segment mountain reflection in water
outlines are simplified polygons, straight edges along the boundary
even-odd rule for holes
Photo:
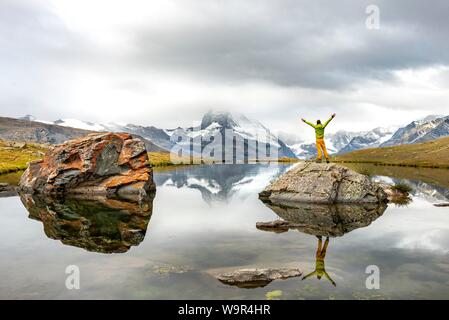
[[[42,222],[46,236],[52,239],[59,240],[66,245],[82,248],[88,251],[103,253],[122,253],[128,251],[131,246],[137,246],[143,241],[152,213],[154,194],[149,197],[142,202],[135,202],[123,199],[101,197],[83,198],[55,198],[37,195],[20,194],[21,201],[29,212],[29,218]]]
[[[204,165],[190,166],[187,171],[185,167],[175,168],[171,168],[168,170],[155,170],[154,181],[159,186],[175,187],[179,189],[184,188],[194,189],[200,191],[202,198],[206,203],[211,204],[215,202],[228,202],[237,194],[244,197],[256,194],[265,187],[268,181],[284,173],[292,165],[272,165],[268,163],[238,165],[226,164],[211,166]]]

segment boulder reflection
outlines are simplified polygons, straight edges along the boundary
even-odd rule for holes
[[[29,212],[29,218],[42,222],[46,236],[52,239],[59,240],[66,245],[82,248],[88,251],[103,253],[122,253],[128,251],[130,247],[139,245],[143,241],[151,217],[154,194],[138,202],[131,199],[124,199],[100,197],[87,198],[77,197],[56,198],[37,195],[20,194],[21,201]]]
[[[330,205],[322,204],[301,203],[279,202],[263,201],[280,219],[267,222],[257,222],[256,227],[260,230],[281,233],[286,232],[292,229],[317,237],[318,241],[315,259],[315,270],[309,273],[301,279],[303,280],[315,276],[320,280],[324,276],[333,286],[337,286],[335,282],[326,271],[325,266],[325,258],[331,237],[340,237],[356,229],[368,226],[386,211],[387,205],[383,203],[373,204],[334,204]],[[323,237],[327,237],[326,238],[323,245]]]
[[[369,204],[334,204],[330,205],[324,204],[277,202],[264,201],[265,205],[271,209],[281,220],[269,222],[261,222],[257,224],[257,228],[262,230],[278,232],[288,231],[290,229],[295,229],[307,234],[318,236],[333,237],[339,237],[356,229],[368,226],[385,212],[387,205],[383,203]]]

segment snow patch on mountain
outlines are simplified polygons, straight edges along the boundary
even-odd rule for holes
[[[178,141],[181,136],[182,142],[177,142],[177,145],[183,147],[183,151],[189,152],[191,138],[193,140],[194,150],[200,150],[211,141],[211,137],[215,137],[219,136],[223,139],[235,137],[242,143],[247,140],[248,149],[247,152],[248,154],[254,151],[257,145],[259,149],[267,144],[272,148],[277,148],[278,153],[278,157],[288,157],[292,158],[296,157],[290,148],[278,137],[258,121],[247,118],[245,115],[238,113],[222,112],[210,111],[204,115],[200,125],[196,127],[186,128],[179,128],[172,130],[166,130],[165,132],[170,135],[172,141]],[[227,140],[225,146],[227,154],[232,153],[233,147]]]
[[[107,131],[107,128],[103,125],[91,122],[87,122],[76,119],[60,119],[53,122],[53,124],[60,125],[60,126],[69,127],[87,130],[96,131]]]
[[[151,142],[162,149],[169,151],[176,145],[180,146],[186,152],[190,152],[190,138],[197,144],[195,150],[201,150],[207,143],[211,141],[211,137],[221,134],[223,138],[228,134],[241,139],[240,141],[248,141],[248,143],[254,150],[256,143],[260,147],[270,143],[270,148],[277,148],[279,157],[296,157],[294,153],[274,134],[257,120],[250,119],[240,113],[216,112],[210,111],[204,115],[200,125],[196,127],[184,128],[179,127],[175,129],[160,129],[152,126],[146,127],[132,124],[116,123],[111,122],[107,123],[95,123],[71,118],[67,119],[62,119],[52,122],[44,122],[56,125],[94,131],[100,131],[125,132],[137,135]],[[35,117],[28,115],[22,118],[31,121],[37,121]],[[187,138],[180,141],[176,137],[183,137]],[[226,152],[230,151],[227,144],[228,149]]]
[[[397,145],[406,144],[411,144],[424,142],[436,139],[440,137],[449,136],[449,116],[439,117],[432,115],[420,120],[414,121],[404,127],[397,130],[390,139],[381,144],[381,147],[393,146]]]

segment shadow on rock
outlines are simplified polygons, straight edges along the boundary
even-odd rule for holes
[[[291,229],[295,229],[307,234],[318,236],[333,237],[339,237],[353,230],[364,227],[369,225],[383,214],[388,206],[384,203],[346,204],[319,204],[275,201],[263,201],[265,205],[275,212],[280,219],[268,222],[257,222],[256,226],[259,230],[268,231],[279,233],[286,232]]]
[[[103,253],[123,253],[129,250],[131,246],[137,246],[143,241],[152,213],[154,194],[151,194],[141,201],[137,202],[127,199],[101,197],[70,197],[58,198],[39,195],[20,194],[21,201],[29,212],[29,218],[43,222],[45,235],[52,239],[59,240],[66,245],[82,248],[88,251]]]

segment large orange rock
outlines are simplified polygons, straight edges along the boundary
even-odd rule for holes
[[[147,165],[148,157],[144,142],[126,133],[93,133],[82,138],[71,140],[56,146],[48,151],[42,160],[31,162],[28,168],[24,173],[19,184],[20,191],[30,193],[53,194],[122,195],[146,195],[150,192],[155,190],[151,169]]]

